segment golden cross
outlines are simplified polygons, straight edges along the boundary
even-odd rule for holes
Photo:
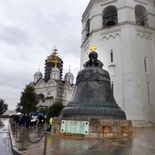
[[[50,59],[49,58],[48,62],[53,62],[55,65],[56,68],[58,63],[59,64],[62,62],[58,59],[54,59],[56,60]]]
[[[91,51],[94,51],[98,48],[94,45],[92,45],[90,48]]]
[[[56,57],[57,51],[56,53],[57,49],[54,49],[54,50],[53,54],[51,58],[46,61],[49,62],[53,62],[55,66],[56,68],[58,63],[59,65],[61,62],[57,56]]]
[[[56,68],[58,66],[56,65],[60,62],[56,59],[57,60],[53,61],[55,65]]]

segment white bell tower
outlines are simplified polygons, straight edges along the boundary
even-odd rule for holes
[[[81,57],[81,68],[83,68],[83,64],[88,60],[89,48],[92,44],[96,45],[99,58],[104,64],[103,68],[110,73],[111,80],[114,96],[116,100],[119,105],[126,113],[127,119],[141,122],[155,122],[155,55],[155,1],[153,0],[91,0],[82,16],[82,34]]]

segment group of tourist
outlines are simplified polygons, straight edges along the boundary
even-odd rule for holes
[[[19,126],[23,126],[27,128],[35,128],[36,126],[41,127],[44,125],[45,121],[45,117],[42,115],[38,115],[32,114],[30,113],[29,115],[25,114],[17,115],[13,115],[12,118],[13,123],[15,123],[19,125]]]

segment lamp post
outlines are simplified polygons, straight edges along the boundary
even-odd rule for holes
[[[20,108],[20,112],[22,112],[23,108],[23,106],[18,107]]]

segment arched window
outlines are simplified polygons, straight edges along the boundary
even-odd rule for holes
[[[135,8],[135,12],[136,24],[143,26],[148,26],[148,24],[147,11],[145,7],[140,5],[136,5]]]
[[[111,83],[112,94],[114,94],[114,82],[112,80]]]
[[[117,13],[117,8],[114,6],[108,6],[108,7],[104,9],[103,14],[103,26],[104,28],[113,26],[118,24]]]
[[[113,61],[113,51],[111,49],[110,54],[110,60],[112,64]]]
[[[147,82],[147,87],[148,99],[148,103],[151,104],[150,97],[150,84],[151,83]]]
[[[86,29],[86,36],[87,38],[90,34],[90,19],[87,20],[89,21],[87,21],[85,29]]]
[[[145,72],[148,72],[147,63],[147,57],[144,57],[144,66]]]

